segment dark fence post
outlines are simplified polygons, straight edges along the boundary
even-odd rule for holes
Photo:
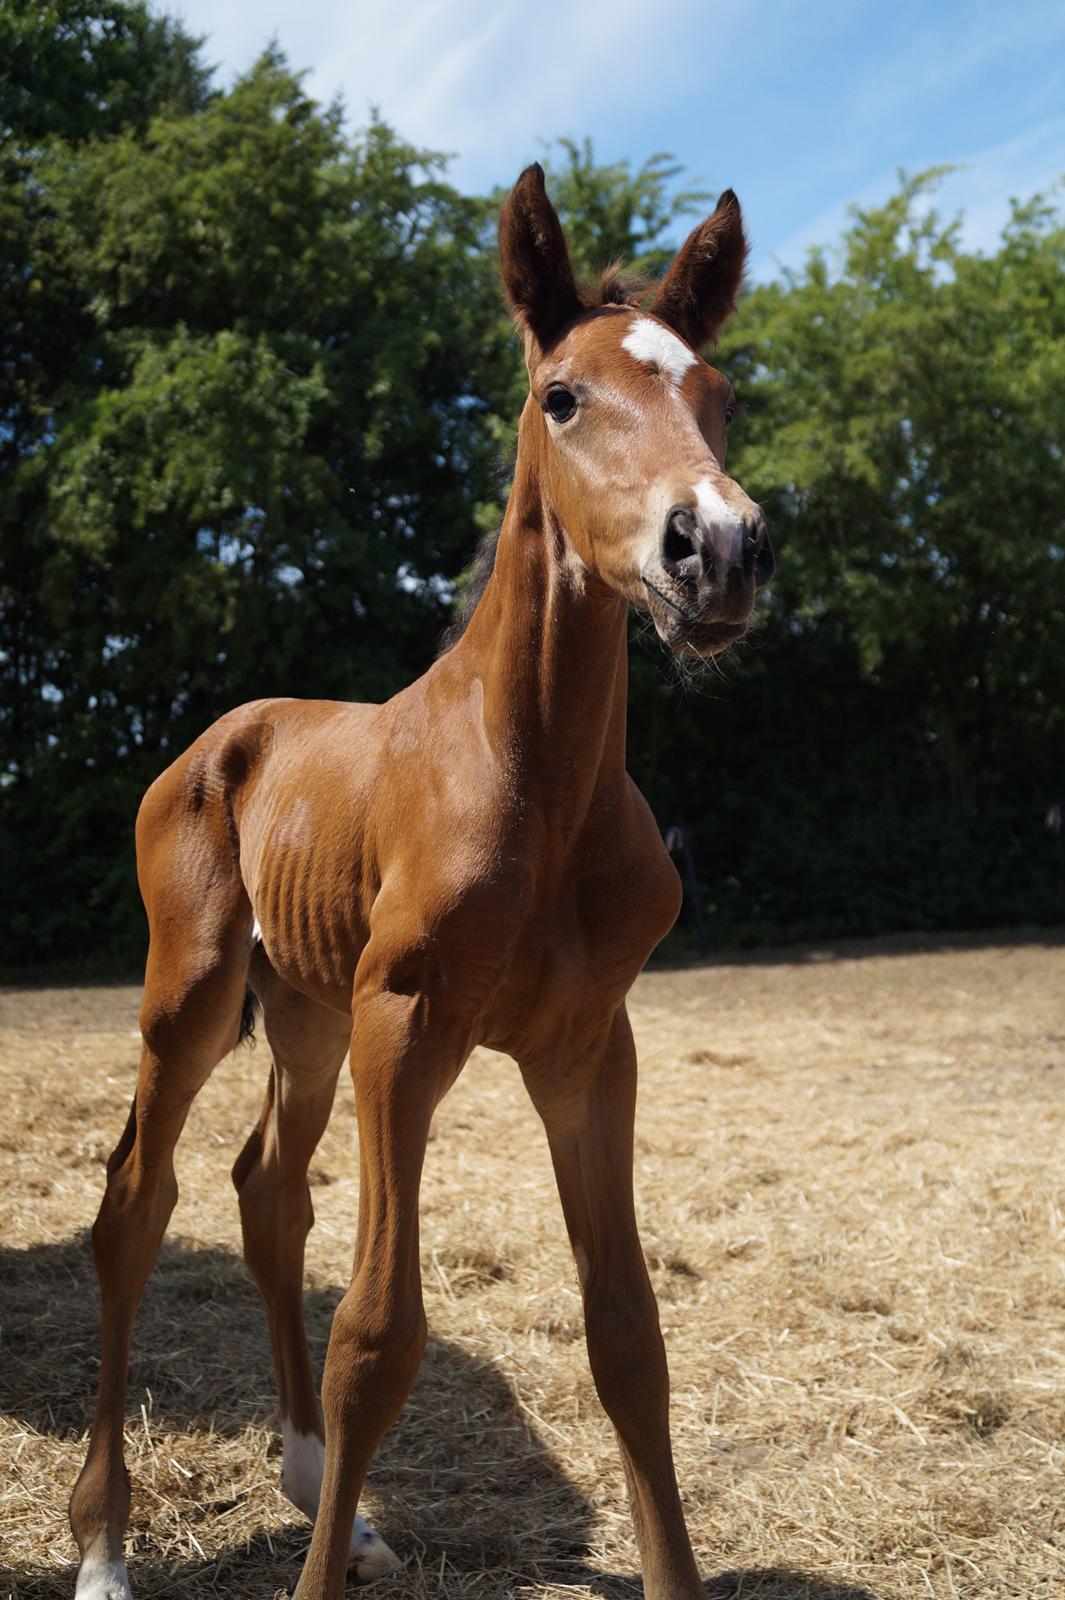
[[[688,830],[684,825],[674,824],[665,831],[664,842],[671,855],[680,857],[682,878],[685,891],[693,909],[696,927],[697,943],[700,956],[706,956],[705,922]]]

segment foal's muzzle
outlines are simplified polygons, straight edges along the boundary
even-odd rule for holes
[[[742,513],[724,505],[721,516],[705,516],[698,508],[677,504],[667,513],[656,560],[649,563],[643,574],[650,610],[660,636],[675,649],[686,649],[702,655],[718,653],[744,634],[756,592],[772,578],[776,566],[764,517],[759,507],[748,501]]]
[[[714,585],[725,588],[737,577],[752,578],[756,589],[768,583],[775,570],[775,562],[764,517],[759,507],[752,507],[748,515],[720,522],[704,521],[697,512],[687,506],[675,506],[668,513],[660,551],[662,568],[678,587],[698,592]]]

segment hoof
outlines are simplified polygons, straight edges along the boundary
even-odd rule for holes
[[[75,1600],[131,1600],[131,1593],[125,1561],[120,1558],[111,1560],[102,1551],[86,1554],[78,1570],[76,1585]]]
[[[367,1583],[401,1569],[404,1565],[381,1537],[360,1518],[356,1518],[351,1540],[348,1559],[349,1570],[353,1572],[360,1582]]]
[[[314,1522],[318,1513],[325,1454],[324,1442],[317,1434],[299,1434],[285,1419],[282,1424],[283,1446],[282,1491],[291,1502]],[[350,1539],[347,1564],[349,1570],[360,1582],[368,1582],[402,1568],[403,1564],[391,1549],[361,1517],[356,1514]],[[114,1600],[126,1600],[117,1595]]]

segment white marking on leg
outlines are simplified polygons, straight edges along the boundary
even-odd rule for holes
[[[675,387],[679,387],[685,373],[698,359],[679,337],[663,325],[646,316],[636,316],[622,342],[622,347],[635,358],[662,373]]]
[[[282,1423],[283,1455],[281,1481],[282,1491],[294,1505],[313,1521],[317,1515],[324,1464],[324,1442],[316,1435],[297,1432],[286,1417]]]
[[[324,1441],[317,1435],[297,1432],[286,1417],[282,1423],[283,1456],[282,1473],[282,1490],[288,1499],[312,1521],[317,1517],[325,1457]],[[355,1516],[349,1544],[348,1561],[362,1581],[369,1581],[399,1568],[403,1565],[384,1540],[359,1515]]]
[[[103,1533],[86,1553],[79,1566],[76,1583],[75,1600],[132,1600],[127,1568],[124,1559],[110,1557],[107,1551],[107,1536]]]
[[[262,942],[262,932],[257,915],[253,921],[253,925],[251,935],[251,941],[253,945],[258,942]]]

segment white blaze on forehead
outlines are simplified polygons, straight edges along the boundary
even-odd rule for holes
[[[622,341],[622,347],[636,359],[657,369],[676,386],[680,384],[686,371],[698,361],[696,355],[668,328],[646,316],[637,316]]]
[[[727,502],[709,478],[702,478],[694,486],[698,510],[705,523],[740,534],[743,530],[742,518]]]

